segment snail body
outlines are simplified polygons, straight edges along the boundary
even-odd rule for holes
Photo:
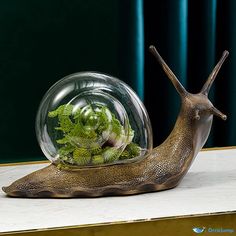
[[[219,70],[228,54],[226,50],[222,57],[215,67],[201,90],[198,94],[192,94],[186,91],[156,50],[154,46],[150,46],[150,50],[159,62],[179,94],[181,98],[181,108],[173,130],[167,138],[162,144],[146,153],[144,157],[137,160],[106,165],[85,166],[81,168],[58,168],[55,164],[51,164],[16,181],[7,187],[3,187],[3,191],[9,196],[16,197],[48,197],[61,198],[84,197],[96,197],[112,195],[129,195],[169,189],[176,187],[187,172],[196,156],[205,143],[211,130],[213,115],[218,116],[224,120],[227,119],[225,115],[215,108],[207,97],[211,86]]]

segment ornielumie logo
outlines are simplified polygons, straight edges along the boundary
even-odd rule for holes
[[[192,228],[193,232],[198,233],[196,234],[200,234],[204,232],[213,233],[234,233],[235,231],[234,229],[230,228],[214,228],[208,227],[210,228],[202,227],[196,227]]]
[[[204,232],[206,228],[204,227],[195,227],[192,229],[195,233],[199,234]]]

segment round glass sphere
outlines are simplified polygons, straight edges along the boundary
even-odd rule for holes
[[[80,72],[65,77],[56,83],[47,91],[40,104],[36,119],[36,133],[39,144],[44,154],[51,162],[67,167],[78,167],[117,164],[127,162],[133,162],[145,157],[152,149],[152,131],[149,117],[143,104],[133,90],[125,83],[113,77],[104,74],[93,72]]]

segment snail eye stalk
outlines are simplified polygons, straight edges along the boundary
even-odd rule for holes
[[[229,53],[229,52],[225,50],[223,53],[222,57],[221,58],[209,76],[207,80],[202,88],[200,93],[204,94],[204,95],[208,96],[208,94],[213,83],[222,65],[227,57],[228,57]]]
[[[155,57],[162,67],[168,77],[171,81],[174,86],[181,97],[185,96],[187,93],[187,92],[183,86],[172,71],[160,55],[156,49],[155,46],[151,45],[149,48],[149,50]]]

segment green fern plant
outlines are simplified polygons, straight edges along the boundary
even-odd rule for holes
[[[124,128],[112,112],[105,106],[100,106],[95,109],[90,105],[77,110],[73,112],[74,106],[70,104],[60,105],[56,110],[48,112],[48,118],[57,119],[57,127],[54,128],[62,135],[60,139],[56,140],[59,146],[59,158],[61,163],[76,165],[98,165],[106,163],[110,163],[121,160],[133,158],[134,157],[140,155],[141,149],[138,145],[132,142],[134,136],[134,132],[129,124],[129,136],[124,138]],[[106,143],[100,144],[100,138],[107,133],[111,133]],[[116,143],[125,142],[126,147],[121,154],[120,147],[116,147]],[[108,113],[112,114],[110,118],[106,115]],[[89,116],[84,115],[89,113]],[[60,168],[63,166],[60,163]],[[84,113],[84,109],[87,111]]]

